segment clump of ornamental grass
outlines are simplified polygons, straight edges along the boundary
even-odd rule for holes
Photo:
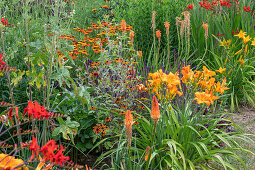
[[[222,53],[219,57],[218,53],[214,53],[214,58],[216,62],[212,62],[209,64],[213,64],[216,71],[220,73],[219,77],[226,79],[229,83],[230,90],[227,91],[227,102],[230,106],[231,111],[239,110],[240,105],[245,104],[255,106],[254,97],[254,89],[255,87],[253,79],[253,75],[255,66],[253,60],[254,62],[254,52],[253,47],[254,49],[255,43],[254,38],[249,36],[246,32],[241,30],[237,32],[239,33],[234,33],[233,37],[231,37],[236,39],[234,40],[222,38],[222,40],[218,39],[220,42],[220,50],[223,54]]]
[[[225,168],[236,169],[230,163],[228,158],[232,157],[242,164],[245,169],[246,166],[242,159],[234,153],[237,150],[255,155],[252,152],[243,148],[235,141],[240,138],[244,141],[253,143],[248,134],[243,134],[230,129],[237,126],[228,118],[228,114],[220,112],[218,102],[220,96],[228,89],[225,80],[216,82],[216,72],[209,70],[204,66],[202,71],[197,70],[193,71],[189,65],[181,68],[180,72],[173,82],[172,75],[160,71],[153,73],[149,76],[149,83],[152,85],[148,87],[149,93],[154,94],[160,97],[159,104],[157,104],[155,95],[153,98],[151,113],[143,118],[138,120],[139,124],[133,126],[133,134],[132,139],[133,147],[129,148],[132,153],[130,153],[122,147],[126,140],[120,137],[117,148],[110,151],[101,156],[98,160],[111,153],[113,166],[122,165],[133,168],[158,169],[166,169],[175,167],[179,169],[214,168],[220,167]],[[131,167],[130,164],[130,157],[122,158],[118,156],[126,154],[131,155]],[[170,83],[179,81],[183,82],[175,85]],[[179,91],[183,93],[178,95]]]

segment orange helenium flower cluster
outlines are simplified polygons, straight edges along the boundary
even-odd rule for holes
[[[97,133],[101,133],[102,136],[105,136],[106,130],[110,128],[109,127],[105,125],[101,124],[99,124],[93,128],[94,133],[99,134]],[[109,121],[111,120],[110,118]]]
[[[115,36],[116,35],[116,31],[124,32],[126,31],[130,31],[133,27],[129,25],[128,26],[124,20],[123,20],[120,25],[115,25],[111,23],[103,21],[99,24],[91,23],[91,26],[87,27],[87,29],[82,29],[76,27],[72,29],[80,33],[84,34],[83,40],[77,41],[74,40],[77,39],[73,36],[65,35],[63,35],[58,38],[63,39],[72,40],[73,42],[73,50],[69,52],[69,55],[74,59],[78,58],[80,54],[83,57],[88,56],[91,47],[94,53],[98,53],[102,51],[104,51],[104,47],[108,44],[108,40],[109,39],[105,38],[105,35],[111,36]],[[134,35],[132,32],[130,32],[131,36],[130,37]],[[97,35],[97,36],[91,34],[93,33]],[[117,43],[119,42],[114,42]]]

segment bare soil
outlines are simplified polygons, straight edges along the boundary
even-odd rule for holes
[[[240,126],[244,131],[246,134],[250,134],[255,135],[255,109],[253,108],[242,108],[240,113],[233,113],[231,116],[234,122]],[[245,162],[248,169],[255,169],[255,156],[248,154],[240,154],[240,155],[237,153]],[[251,150],[253,152],[255,152],[255,147],[253,146],[255,145],[239,143],[243,146],[243,148]],[[255,137],[253,136],[251,136],[251,140],[252,138],[255,142]],[[242,169],[241,167],[240,169]]]

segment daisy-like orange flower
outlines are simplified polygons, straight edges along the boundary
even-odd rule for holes
[[[92,74],[92,78],[93,76],[94,78],[98,76],[100,74],[97,72],[93,72]]]
[[[102,6],[102,8],[109,8],[111,6],[109,5],[106,5]]]

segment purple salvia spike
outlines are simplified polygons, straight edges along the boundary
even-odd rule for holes
[[[164,73],[164,70],[163,61],[161,64],[161,68]]]

